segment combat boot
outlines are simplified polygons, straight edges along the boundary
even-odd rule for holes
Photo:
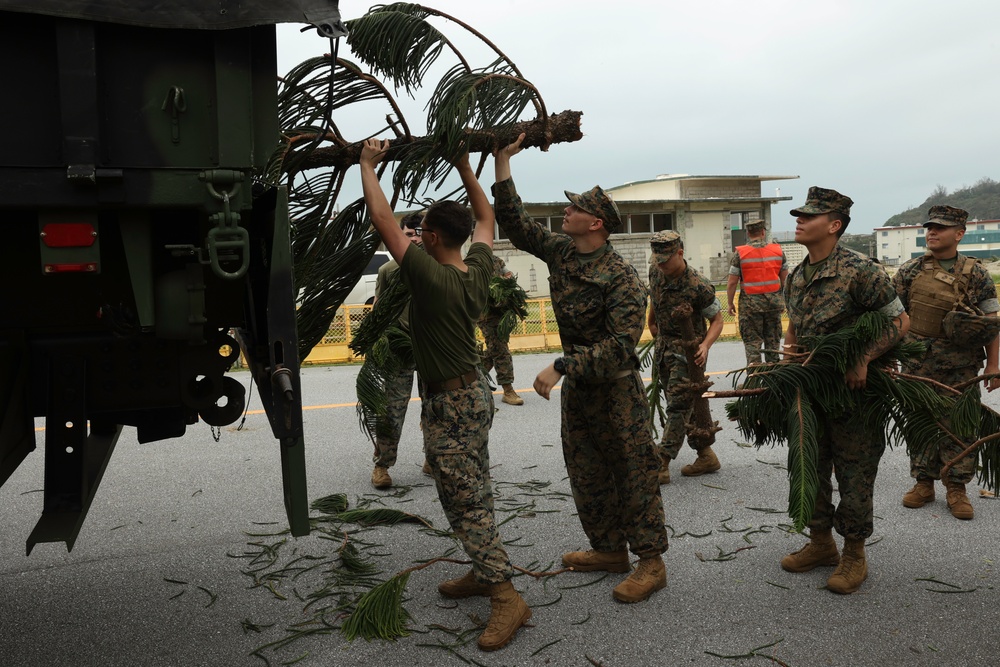
[[[491,601],[491,614],[486,628],[479,638],[478,643],[479,648],[484,651],[494,651],[506,645],[514,636],[517,631],[533,615],[530,609],[509,580],[502,583],[489,585],[489,593]]]
[[[477,581],[471,569],[466,574],[459,578],[442,582],[438,587],[439,593],[445,597],[455,599],[459,599],[476,596],[486,596],[490,595],[490,588],[489,584],[481,583]]]
[[[840,563],[827,582],[827,587],[830,591],[840,594],[849,594],[858,590],[867,577],[867,566],[864,545],[864,539],[845,538],[844,547]]]
[[[374,488],[379,489],[384,489],[392,487],[392,480],[386,467],[380,466],[375,466],[371,476],[371,482]]]
[[[565,567],[570,567],[579,572],[604,571],[620,573],[630,571],[629,555],[626,550],[607,552],[602,552],[591,549],[587,551],[581,551],[569,552],[563,555],[562,562]]]
[[[658,473],[658,481],[660,485],[669,484],[671,480],[669,467],[670,461],[670,457],[662,457],[661,462],[661,466]]]
[[[786,571],[796,573],[804,573],[820,566],[833,566],[839,563],[840,559],[831,529],[823,531],[813,531],[807,544],[799,550],[785,556],[781,561],[781,567]]]
[[[684,466],[681,471],[683,476],[699,476],[704,474],[713,473],[721,469],[721,464],[710,446],[698,451],[697,457],[694,463]]]
[[[429,462],[425,459],[422,466],[422,473],[429,476],[433,476],[433,472]]]
[[[624,581],[614,588],[613,596],[617,601],[627,603],[635,603],[647,599],[653,592],[663,589],[666,585],[666,571],[662,556],[658,555],[650,558],[640,558],[636,568]]]
[[[934,485],[934,479],[918,479],[915,485],[902,497],[902,504],[908,508],[919,508],[934,500],[935,496]]]
[[[503,384],[503,393],[502,402],[512,405],[517,406],[523,405],[524,401],[519,396],[513,388],[511,384]]]
[[[948,481],[946,484],[947,491],[946,498],[949,510],[955,518],[963,520],[971,520],[974,516],[974,511],[970,501],[966,493],[965,484],[957,482]]]

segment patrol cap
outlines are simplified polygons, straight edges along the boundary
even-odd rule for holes
[[[670,260],[673,255],[682,247],[681,239],[679,233],[675,231],[670,230],[658,232],[651,237],[650,242],[652,250],[651,263],[656,264],[661,264]]]
[[[943,226],[955,227],[960,226],[965,228],[968,216],[968,212],[962,209],[945,205],[937,205],[932,207],[929,212],[929,220],[922,225],[925,227],[930,224],[935,224]]]
[[[850,211],[853,201],[848,197],[834,190],[813,186],[808,189],[806,204],[790,211],[791,216],[808,215],[819,215],[825,213],[835,212],[840,213],[850,219]]]
[[[614,202],[599,185],[590,190],[579,194],[564,191],[569,201],[580,209],[602,220],[609,233],[615,233],[623,226],[618,209]]]
[[[761,219],[757,220],[751,221],[746,224],[746,230],[751,231],[759,231],[764,229],[765,225],[765,221]]]

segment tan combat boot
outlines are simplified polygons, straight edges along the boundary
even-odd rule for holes
[[[371,478],[371,482],[374,488],[379,489],[384,489],[392,487],[392,480],[386,467],[380,466],[375,466]]]
[[[935,496],[933,479],[918,479],[915,485],[902,497],[902,502],[905,507],[912,508],[919,508],[934,500]]]
[[[422,473],[429,476],[434,476],[429,462],[425,459],[422,466]]]
[[[671,480],[669,467],[670,461],[669,457],[663,456],[665,457],[661,457],[661,466],[658,475],[658,481],[660,485],[669,484]]]
[[[523,405],[524,401],[519,396],[513,388],[511,384],[504,384],[503,387],[504,392],[503,393],[502,402],[516,406]]]
[[[459,578],[442,582],[438,587],[439,593],[445,597],[456,599],[460,599],[475,596],[485,596],[490,595],[490,588],[489,584],[481,583],[476,580],[473,572],[470,570],[466,574]]]
[[[647,599],[653,592],[663,589],[666,585],[666,571],[662,556],[658,555],[650,558],[640,558],[636,568],[624,581],[614,588],[613,596],[617,601],[627,603],[635,603]]]
[[[620,573],[630,571],[629,555],[626,550],[610,552],[602,552],[591,549],[587,551],[581,551],[569,552],[563,555],[562,562],[565,567],[570,567],[579,572],[604,571]]]
[[[849,594],[858,590],[867,577],[867,566],[864,548],[864,539],[845,538],[844,548],[839,565],[827,581],[827,587],[830,591],[840,594]]]
[[[956,482],[946,482],[947,491],[946,498],[949,510],[955,518],[963,520],[971,520],[974,516],[974,511],[970,501],[966,493],[965,484]]]
[[[796,573],[804,573],[820,566],[830,566],[837,565],[840,561],[836,543],[833,538],[831,529],[823,531],[813,531],[807,544],[799,550],[785,556],[781,561],[781,567],[786,571]]]
[[[687,476],[698,476],[709,473],[713,473],[721,469],[721,464],[710,446],[698,451],[697,457],[694,463],[684,466],[681,471],[682,475]]]
[[[530,609],[509,580],[502,583],[489,585],[489,593],[491,601],[491,614],[486,628],[479,638],[478,643],[479,648],[484,651],[494,651],[506,645],[514,636],[517,631],[533,615]]]

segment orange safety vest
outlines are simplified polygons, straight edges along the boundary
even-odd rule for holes
[[[781,283],[779,277],[784,260],[783,253],[779,244],[771,243],[762,247],[756,247],[749,245],[742,245],[737,247],[740,258],[742,293],[749,294],[760,294],[776,292],[781,289]]]

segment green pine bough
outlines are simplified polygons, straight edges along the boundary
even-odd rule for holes
[[[882,313],[864,313],[855,324],[828,335],[801,337],[798,342],[804,353],[789,354],[779,363],[764,364],[737,371],[735,382],[743,381],[743,391],[767,389],[726,404],[727,417],[737,422],[741,434],[758,446],[788,443],[789,512],[796,530],[802,531],[812,518],[819,482],[817,467],[822,424],[858,420],[877,447],[905,444],[909,456],[917,456],[942,440],[977,440],[982,485],[995,490],[1000,486],[1000,416],[980,402],[976,381],[955,389],[895,370],[898,363],[921,358],[925,347],[919,342],[901,342],[869,365],[865,390],[855,391],[847,387],[844,377],[872,345],[890,332],[894,324]],[[947,417],[950,430],[941,424]]]
[[[519,285],[513,276],[506,278],[495,276],[491,279],[489,286],[489,310],[501,314],[497,330],[498,337],[505,342],[509,340],[511,334],[517,326],[518,322],[522,321],[528,316],[527,303],[527,294]]]

